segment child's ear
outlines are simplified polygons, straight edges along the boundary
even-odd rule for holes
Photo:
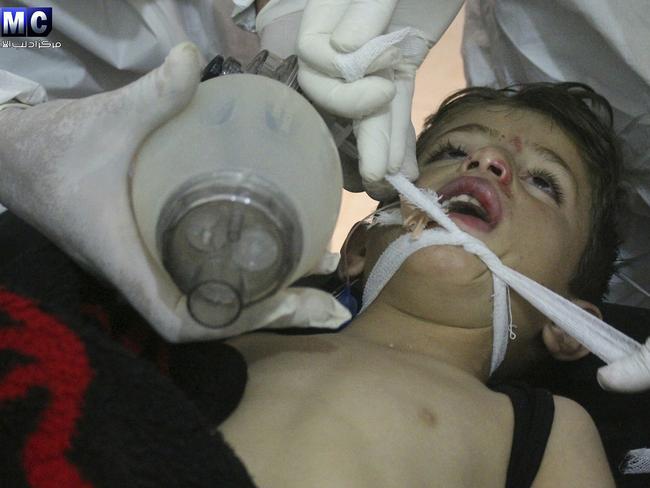
[[[571,361],[579,359],[588,354],[589,350],[572,337],[549,320],[544,325],[542,332],[543,341],[552,357],[558,360],[565,361]],[[578,299],[573,299],[572,302],[580,307],[584,310],[601,319],[602,315],[598,307],[588,302]]]
[[[339,278],[343,280],[347,278],[352,280],[362,274],[365,266],[367,227],[364,223],[357,223],[352,229],[348,235],[341,249],[341,257],[337,270]]]

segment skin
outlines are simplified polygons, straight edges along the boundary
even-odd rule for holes
[[[436,190],[460,176],[480,176],[496,183],[496,176],[484,167],[467,170],[468,154],[482,161],[502,160],[511,167],[513,179],[505,189],[494,183],[500,194],[504,214],[498,226],[490,233],[478,232],[452,217],[462,229],[479,238],[508,265],[563,296],[568,296],[568,284],[575,271],[588,238],[591,191],[585,166],[575,145],[552,121],[537,113],[496,106],[463,112],[437,129],[440,136],[420,155],[421,173],[416,185]],[[360,325],[367,321],[372,324],[387,313],[402,314],[410,329],[417,327],[414,342],[419,343],[420,334],[440,330],[427,326],[430,322],[446,327],[470,329],[464,334],[482,338],[484,351],[491,347],[492,302],[492,278],[484,264],[476,257],[457,247],[447,246],[424,249],[412,255],[386,286],[377,301],[356,323]],[[537,336],[546,323],[545,318],[516,294],[511,293],[513,321],[517,326],[518,340],[511,344],[509,360],[515,361]],[[364,275],[368,274],[387,245],[404,230],[395,228],[387,230],[380,227],[369,230],[365,252]],[[557,203],[545,184],[531,175],[542,170],[552,173],[562,193],[562,203]],[[534,147],[543,147],[552,151],[566,163],[567,169],[536,151]],[[453,129],[476,123],[495,131],[493,135],[475,131],[457,131]],[[447,143],[462,150],[441,157],[435,161],[429,161]],[[459,367],[475,363],[475,350],[472,344],[468,355],[459,358]],[[483,364],[473,366],[475,372],[486,378],[488,355]],[[376,326],[369,326],[373,334],[378,332]]]
[[[513,411],[508,398],[485,387],[491,352],[491,277],[479,260],[457,247],[432,247],[411,255],[371,306],[348,327],[338,334],[307,336],[246,335],[229,341],[244,354],[249,366],[249,381],[242,403],[221,429],[259,485],[267,487],[318,486],[381,486],[500,487],[504,485],[513,431]],[[483,178],[496,188],[504,210],[500,222],[488,233],[458,221],[460,226],[486,243],[507,264],[564,295],[588,237],[590,191],[585,166],[571,140],[548,119],[533,112],[490,106],[469,110],[448,120],[439,130],[438,143],[463,146],[464,152],[447,152],[426,164],[438,151],[435,144],[423,155],[421,177],[416,184],[436,190],[459,176],[470,175]],[[556,398],[555,421],[534,487],[614,487],[597,431],[585,411],[568,399]],[[395,227],[363,230],[350,239],[349,271],[369,272],[384,247],[405,230]],[[546,325],[545,320],[514,295],[513,312],[519,347],[525,349]],[[532,177],[540,165],[554,174],[565,196],[559,204],[542,181]],[[506,185],[501,184],[487,162],[499,159],[512,170]],[[535,149],[543,146],[562,158],[568,168],[562,168]],[[453,130],[469,123],[489,127],[493,134]],[[516,346],[509,348],[511,357],[522,353]]]

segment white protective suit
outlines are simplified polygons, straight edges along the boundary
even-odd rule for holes
[[[620,275],[612,279],[608,301],[626,305],[650,307],[650,298],[623,279],[628,278],[650,291],[650,6],[646,0],[629,0],[623,3],[605,0],[564,0],[560,1],[538,0],[467,0],[465,26],[462,51],[468,84],[501,87],[509,84],[542,81],[577,81],[586,83],[608,99],[614,110],[616,130],[624,142],[624,168],[623,179],[629,192],[629,207],[621,217],[623,244],[621,251],[622,266]]]
[[[14,99],[27,104],[34,104],[58,98],[79,98],[125,86],[160,65],[173,46],[185,41],[195,42],[204,57],[208,61],[218,54],[229,55],[246,62],[259,51],[259,40],[255,34],[239,28],[231,21],[233,3],[229,0],[146,0],[105,0],[99,1],[67,0],[60,2],[49,2],[53,9],[53,29],[47,39],[53,43],[61,42],[61,48],[38,49],[0,48],[0,104]],[[0,6],[39,6],[38,2],[0,2]]]

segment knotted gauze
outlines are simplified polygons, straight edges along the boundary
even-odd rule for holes
[[[510,287],[558,326],[578,341],[607,364],[638,351],[642,345],[581,308],[531,279],[508,267],[480,240],[464,232],[448,217],[438,201],[438,196],[433,192],[420,190],[400,174],[386,176],[386,180],[405,198],[438,223],[442,227],[423,231],[422,235],[416,241],[409,235],[403,235],[390,244],[382,254],[369,275],[363,294],[363,310],[369,306],[405,260],[417,250],[434,245],[457,245],[481,259],[492,273],[494,286],[493,323],[493,348],[491,360],[491,372],[495,371],[505,356],[508,342],[510,325],[510,308],[507,289]]]

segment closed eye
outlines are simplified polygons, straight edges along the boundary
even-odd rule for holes
[[[444,143],[437,146],[433,152],[433,155],[427,160],[427,164],[443,160],[450,160],[465,159],[468,155],[464,148],[460,145],[455,145],[448,141]]]

